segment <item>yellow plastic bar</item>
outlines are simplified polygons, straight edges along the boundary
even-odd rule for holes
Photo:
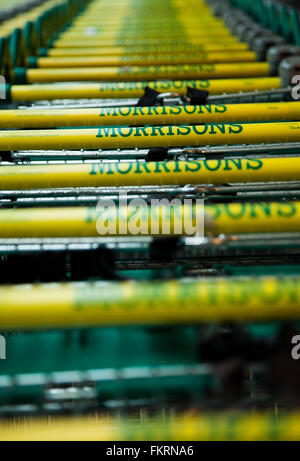
[[[228,45],[234,44],[245,43],[240,41],[237,37],[225,32],[220,32],[216,34],[210,34],[204,31],[203,34],[196,34],[191,30],[187,33],[183,38],[180,33],[167,33],[152,32],[143,35],[138,32],[134,32],[130,35],[123,36],[115,34],[115,37],[107,35],[98,35],[88,34],[84,35],[80,33],[74,34],[70,34],[56,38],[48,45],[56,47],[60,47],[65,43],[67,47],[72,46],[72,41],[74,41],[82,46],[121,46],[119,47],[130,46],[154,45],[159,46],[159,45],[176,43],[187,46],[199,44],[228,43]],[[14,30],[14,27],[0,31],[1,36],[6,36]]]
[[[99,11],[88,16],[83,16],[75,18],[68,30],[76,30],[95,29],[96,33],[109,30],[120,31],[121,27],[123,29],[125,20],[128,30],[141,31],[148,30],[155,30],[160,27],[163,27],[169,29],[173,29],[179,26],[185,31],[189,26],[192,28],[208,27],[229,29],[220,18],[201,13],[201,17],[196,18],[192,16],[188,17],[180,17],[180,18],[160,16],[156,16],[154,21],[152,18],[140,17],[138,23],[132,15],[122,19],[122,21],[118,21],[117,18],[112,18],[111,14],[105,15],[105,11],[101,8],[101,12]],[[101,13],[101,21],[97,21],[93,15]]]
[[[282,181],[300,181],[300,159],[296,157],[283,157],[285,158],[226,159],[158,162],[111,162],[86,164],[50,165],[34,165],[0,166],[0,190],[20,190],[46,188],[83,187],[126,186],[157,185],[213,184]]]
[[[71,68],[35,69],[27,69],[25,72],[27,83],[86,81],[139,81],[155,79],[208,79],[240,77],[264,77],[269,76],[270,68],[267,62],[249,62],[245,63],[198,64],[190,65],[169,65],[146,66],[99,67]]]
[[[62,37],[67,35],[78,34],[91,36],[92,35],[100,36],[104,35],[113,36],[121,36],[125,37],[129,35],[138,34],[147,36],[150,32],[156,34],[160,31],[164,33],[185,35],[188,30],[197,35],[205,35],[206,33],[210,35],[224,33],[228,35],[232,34],[231,30],[224,23],[217,19],[204,16],[201,21],[191,21],[190,28],[186,24],[174,23],[159,21],[157,23],[143,22],[144,21],[132,23],[132,24],[125,28],[124,25],[111,24],[105,23],[96,25],[92,18],[89,20],[91,21],[90,25],[76,24],[76,21],[60,33]],[[182,26],[179,28],[176,26],[178,25]]]
[[[125,39],[124,41],[128,40],[141,39],[159,40],[161,38],[173,39],[174,38],[180,40],[182,37],[182,32],[175,29],[167,31],[162,27],[160,31],[153,31],[141,30],[138,34],[134,31],[132,32],[129,30],[125,33],[120,34],[120,31],[103,31],[93,35],[79,31],[67,31],[61,34],[60,35],[60,40],[68,40],[72,39],[86,41],[87,43],[91,40],[110,40],[112,41]],[[227,29],[223,27],[213,29],[208,27],[204,30],[194,29],[189,30],[189,39],[194,39],[198,40],[217,37],[222,38],[233,37],[233,34]]]
[[[155,235],[197,235],[202,231],[199,226],[204,224],[204,232],[209,235],[258,233],[271,232],[300,232],[300,202],[294,202],[271,203],[267,202],[250,202],[208,205],[204,208],[199,204],[193,208],[187,204],[174,208],[165,206],[157,207],[144,207],[131,205],[129,200],[128,206],[105,208],[105,204],[99,208],[85,208],[81,207],[71,208],[64,207],[58,208],[10,209],[0,211],[0,238],[55,237],[80,237],[132,235],[136,236]]]
[[[191,54],[197,52],[205,52],[207,53],[219,51],[247,51],[249,48],[247,43],[234,43],[227,45],[215,43],[211,44],[190,46],[178,45],[173,47],[167,46],[139,47],[135,46],[131,47],[119,47],[113,46],[109,47],[63,48],[51,48],[47,50],[47,56],[51,57],[72,56],[109,56],[146,55],[150,55],[154,54],[158,56],[181,53]]]
[[[128,29],[132,29],[139,30],[144,27],[153,28],[159,27],[161,25],[170,28],[180,26],[185,29],[191,24],[193,27],[210,24],[214,27],[227,27],[221,18],[208,13],[208,10],[204,11],[199,9],[199,15],[186,15],[182,14],[178,16],[169,15],[150,17],[140,17],[138,23],[132,14],[132,7],[127,15],[117,15],[112,18],[111,11],[111,6],[106,9],[102,6],[101,9],[96,9],[88,14],[87,10],[81,15],[74,18],[70,26],[70,30],[76,29],[80,29],[89,27],[96,28],[100,30],[111,30],[109,29],[119,30],[124,26],[124,22]],[[101,14],[101,20],[94,16],[100,14]],[[150,10],[155,11],[154,6]],[[103,18],[108,21],[103,22]]]
[[[277,123],[251,123],[247,124],[233,123],[218,123],[214,124],[208,123],[200,125],[163,126],[141,127],[110,127],[79,129],[35,130],[6,130],[0,132],[0,151],[14,150],[81,149],[107,149],[130,148],[171,147],[235,144],[291,142],[300,142],[300,122],[279,122]]]
[[[10,421],[4,421],[0,423],[0,441],[7,441],[151,441],[269,441],[300,441],[300,413],[295,411],[276,415],[270,412],[232,413],[228,415],[216,412],[206,413],[196,416],[187,413],[180,416],[169,416],[150,418],[143,422],[138,419],[124,417],[120,419],[98,415],[93,415],[85,417],[71,417],[57,418],[53,416],[45,418],[38,418],[29,420],[27,418]],[[186,443],[184,449],[180,446],[176,447],[183,456],[194,455],[197,448],[191,444],[190,448]],[[114,447],[110,446],[108,454],[114,455]],[[155,455],[159,453],[154,445],[151,454]]]
[[[296,102],[280,102],[278,103],[252,103],[224,105],[220,104],[195,106],[163,106],[141,107],[137,106],[127,107],[121,107],[81,109],[37,109],[1,110],[0,115],[0,128],[40,128],[91,126],[140,125],[174,125],[208,123],[262,121],[294,121],[300,120],[300,104]]]
[[[180,32],[183,36],[189,30],[195,34],[204,35],[206,31],[209,34],[224,32],[230,35],[231,31],[220,19],[204,15],[201,19],[196,21],[191,20],[190,27],[180,21],[174,22],[159,20],[156,22],[149,22],[141,20],[128,24],[126,28],[121,24],[112,23],[108,15],[107,20],[109,22],[100,22],[96,23],[94,18],[90,17],[89,20],[89,24],[87,24],[87,20],[80,23],[75,20],[69,27],[59,35],[63,36],[71,34],[94,35],[112,35],[125,36],[138,33],[142,35],[146,35],[153,32],[156,33],[160,31],[163,33],[177,34]],[[104,17],[100,19],[103,21]],[[180,26],[180,29],[176,26]]]
[[[114,56],[84,56],[42,57],[36,58],[36,66],[39,68],[58,68],[62,67],[66,68],[71,67],[104,67],[128,65],[139,66],[158,65],[189,64],[242,62],[250,62],[256,60],[256,54],[252,51],[222,51],[207,53],[203,52],[195,53],[191,55],[185,54],[158,55]]]
[[[161,29],[166,30],[172,30],[180,25],[184,32],[187,28],[187,25],[173,18],[163,18],[159,17],[154,21],[148,21],[147,18],[140,18],[139,22],[126,20],[126,24],[128,25],[128,30],[137,32],[150,30],[156,31]],[[105,31],[120,31],[123,25],[111,20],[114,18],[107,16],[107,22],[97,22],[91,15],[87,21],[87,17],[83,22],[83,18],[75,18],[68,30],[71,31],[87,31],[91,33],[97,33]],[[193,18],[192,16],[188,19],[189,23],[189,28],[193,30],[201,27],[206,29],[211,28],[215,28],[228,30],[228,28],[222,20],[221,18],[207,16],[199,18]]]
[[[179,25],[184,29],[190,24],[193,28],[203,25],[208,24],[214,27],[222,27],[227,28],[221,17],[214,16],[213,14],[207,14],[208,9],[205,12],[200,9],[202,15],[191,15],[187,16],[181,15],[178,17],[171,15],[154,17],[140,17],[138,23],[133,16],[122,17],[122,21],[117,20],[116,17],[112,17],[109,10],[102,6],[101,9],[96,9],[89,13],[87,9],[81,15],[74,18],[69,28],[69,30],[92,28],[96,28],[96,31],[111,30],[119,30],[124,27],[124,19],[129,30],[138,30],[147,28],[152,29],[157,29],[162,25],[167,28],[173,28]],[[102,13],[101,19],[97,20],[95,17],[95,11],[98,13]],[[102,17],[108,20],[104,24]]]
[[[198,37],[187,38],[163,37],[161,39],[149,38],[124,38],[114,40],[106,39],[96,39],[92,37],[84,40],[72,38],[59,38],[54,41],[51,46],[64,48],[69,47],[73,48],[84,47],[89,47],[91,46],[96,47],[119,46],[158,46],[167,45],[171,46],[176,45],[202,45],[220,42],[224,44],[241,43],[236,37],[229,36],[225,37],[220,36],[218,37]]]
[[[79,17],[74,19],[69,29],[71,31],[83,31],[88,30],[92,33],[96,33],[104,31],[120,31],[126,20],[126,26],[128,30],[138,32],[146,30],[156,30],[160,28],[163,28],[168,30],[180,27],[185,33],[189,28],[193,29],[211,26],[211,28],[221,28],[228,29],[224,22],[220,18],[204,15],[199,18],[192,17],[170,18],[158,16],[155,17],[155,21],[147,18],[139,18],[138,23],[132,16],[128,16],[121,21],[118,21],[110,15],[105,15],[103,9],[102,11],[101,22],[97,21],[92,14],[89,18]]]
[[[199,26],[203,24],[208,23],[220,26],[224,23],[221,17],[215,16],[209,8],[201,8],[201,5],[197,4],[199,14],[186,14],[187,12],[181,9],[181,11],[172,9],[165,10],[168,14],[157,16],[152,16],[144,15],[140,17],[138,23],[132,12],[139,11],[132,5],[128,8],[124,9],[123,4],[116,6],[113,16],[111,13],[111,5],[99,5],[93,4],[92,8],[88,6],[82,14],[74,18],[70,28],[85,27],[99,27],[99,29],[104,30],[107,28],[114,27],[119,29],[125,25],[129,28],[134,27],[137,29],[146,25],[149,27],[155,27],[159,24],[164,24],[170,27],[180,24],[182,27],[189,24],[190,20],[193,25],[199,24]],[[161,12],[161,5],[155,5],[154,2],[151,6],[151,11],[157,12],[157,8]],[[103,22],[103,18],[107,19],[107,22]],[[96,14],[101,16],[95,16]]]
[[[182,20],[172,21],[166,18],[157,17],[155,22],[147,21],[140,18],[138,23],[130,17],[126,17],[126,25],[129,33],[156,32],[160,30],[173,32],[174,30],[179,28],[185,34],[190,30],[194,31],[209,30],[210,32],[214,29],[222,29],[227,31],[229,30],[222,20],[215,18],[211,18],[206,16],[200,21],[192,17],[183,21]],[[68,30],[64,32],[80,32],[87,33],[91,35],[106,32],[121,32],[120,30],[123,26],[122,24],[112,21],[111,17],[102,15],[104,22],[99,23],[92,17],[88,19],[79,21],[79,18],[74,20]]]
[[[173,23],[175,24],[165,23],[160,21],[156,24],[146,23],[128,25],[128,29],[126,33],[122,32],[121,36],[125,37],[129,35],[139,34],[142,36],[148,36],[148,34],[153,34],[156,36],[160,33],[168,35],[179,34],[178,27],[182,30],[187,31],[187,27],[182,27],[181,23]],[[96,36],[110,34],[120,34],[120,27],[115,24],[91,25],[79,25],[73,24],[70,28],[60,35],[60,37],[64,37],[68,34],[76,34],[84,36]],[[204,35],[204,33],[212,34],[216,29],[217,32],[224,31],[228,34],[229,29],[224,24],[207,20],[206,22],[199,23],[191,22],[190,26],[188,29],[192,34],[199,35]]]
[[[121,34],[117,32],[104,31],[103,33],[96,34],[92,34],[89,32],[66,32],[53,41],[52,45],[55,46],[65,43],[70,44],[73,39],[76,43],[81,41],[87,46],[90,44],[95,44],[103,42],[103,44],[114,45],[125,43],[125,45],[131,43],[147,43],[148,40],[151,44],[160,44],[164,42],[171,42],[200,43],[214,42],[214,40],[220,41],[239,42],[238,38],[237,38],[225,29],[220,29],[213,31],[210,29],[200,31],[196,29],[188,29],[183,36],[181,31],[176,30],[172,31],[164,30],[162,25],[161,30],[153,31],[142,31],[138,32],[134,31],[126,34]]]
[[[186,93],[187,87],[206,89],[211,94],[233,93],[241,91],[268,90],[281,87],[281,82],[279,77],[267,77],[260,78],[201,80],[170,80],[150,82],[113,82],[70,84],[44,84],[22,85],[11,85],[10,94],[13,101],[30,101],[60,99],[101,98],[138,98],[143,95],[145,87],[148,86],[162,92],[179,92]]]
[[[128,325],[140,325],[191,324],[216,321],[255,321],[300,319],[300,277],[242,277],[201,279],[189,281],[147,282],[138,281],[90,283],[65,283],[5,286],[0,287],[1,306],[0,311],[0,320],[1,330],[69,328],[97,326]]]

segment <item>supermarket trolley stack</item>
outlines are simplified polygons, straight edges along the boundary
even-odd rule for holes
[[[276,1],[164,0],[47,0],[0,12],[0,66],[1,70],[0,159],[0,440],[32,439],[141,440],[300,439],[298,342],[300,331],[300,104],[300,11]]]

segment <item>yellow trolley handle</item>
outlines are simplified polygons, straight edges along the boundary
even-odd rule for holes
[[[109,38],[95,38],[91,37],[86,39],[72,37],[68,38],[58,38],[51,44],[55,48],[69,48],[92,47],[123,46],[125,47],[140,46],[169,46],[171,47],[179,45],[192,46],[199,45],[203,45],[222,42],[224,44],[232,45],[240,42],[236,37],[227,35],[228,36],[215,36],[211,35],[206,37],[202,36],[197,37],[193,36],[185,38],[181,37],[173,37],[149,38],[122,38],[113,40]]]
[[[160,92],[179,92],[185,94],[188,87],[208,90],[211,95],[218,94],[239,92],[241,91],[246,92],[258,90],[266,90],[277,89],[281,87],[281,80],[277,77],[262,77],[260,78],[246,78],[206,80],[175,80],[136,82],[114,82],[66,84],[55,83],[51,84],[13,85],[7,85],[7,97],[16,102],[59,99],[118,98],[138,98],[143,95],[145,87],[148,86]]]
[[[93,47],[63,48],[44,48],[40,49],[40,55],[43,56],[55,57],[70,56],[125,56],[136,55],[140,56],[149,55],[154,55],[161,56],[182,53],[190,54],[203,52],[207,53],[219,51],[245,51],[249,49],[248,43],[232,43],[232,44],[214,43],[201,45],[187,46],[183,45],[167,46],[146,46],[140,47],[136,46],[128,47],[118,47],[114,46],[100,47]]]
[[[67,328],[124,325],[136,325],[191,324],[216,321],[251,321],[300,319],[300,277],[287,277],[237,278],[233,277],[187,281],[149,282],[111,282],[78,284],[74,283],[4,286],[0,287],[1,306],[0,313],[1,330]]]
[[[242,63],[201,64],[179,65],[127,66],[117,67],[88,67],[80,68],[76,67],[66,68],[35,69],[15,68],[12,76],[15,83],[36,83],[59,82],[90,81],[145,81],[157,79],[168,79],[172,80],[181,79],[219,79],[239,77],[266,77],[270,75],[270,65],[266,62],[246,62]]]
[[[300,142],[300,122],[279,122],[277,123],[253,123],[249,124],[231,123],[208,123],[201,125],[162,126],[142,127],[106,127],[95,129],[68,129],[46,130],[9,130],[0,132],[0,151],[15,150],[92,149],[144,148],[157,147],[172,147],[235,144],[291,142]]]
[[[156,185],[214,184],[282,181],[300,181],[300,157],[266,158],[252,158],[226,159],[155,162],[110,162],[85,164],[34,165],[0,166],[0,190],[19,190],[49,188],[80,187],[131,186]]]
[[[49,109],[1,110],[0,115],[0,128],[47,128],[89,126],[87,127],[97,126],[166,125],[177,125],[206,123],[264,121],[295,121],[300,120],[300,104],[296,102],[281,102],[277,103],[254,103],[225,105],[221,104],[193,106],[188,105],[174,106],[140,107],[136,106],[128,107],[116,107],[93,109]]]
[[[126,417],[122,419],[94,417],[51,418],[51,424],[48,419],[26,421],[18,421],[18,425],[4,421],[0,423],[0,441],[124,441],[176,441],[180,440],[187,441],[280,441],[300,441],[300,413],[296,411],[278,415],[268,412],[263,414],[259,413],[237,413],[233,416],[216,413],[193,416],[185,413],[181,416],[160,418],[156,417],[142,423],[133,419]],[[192,447],[179,448],[188,455],[195,453]],[[113,448],[110,449],[113,455]]]
[[[169,207],[156,201],[151,207],[142,206],[128,200],[127,206],[105,206],[105,202],[99,200],[97,207],[71,207],[1,210],[0,217],[0,238],[60,237],[73,237],[150,236],[182,236],[233,234],[291,232],[300,232],[300,202],[249,202],[225,204],[203,205],[199,203],[193,206],[186,204],[182,205],[180,201],[172,202]]]
[[[165,55],[153,55],[105,56],[70,56],[38,57],[32,56],[27,59],[28,67],[44,69],[55,68],[66,68],[103,67],[138,66],[161,65],[201,64],[210,63],[224,63],[247,62],[256,61],[256,54],[252,51],[218,51],[210,53],[202,52],[189,54],[187,53],[180,53]]]

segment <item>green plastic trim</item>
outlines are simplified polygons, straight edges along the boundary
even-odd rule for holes
[[[294,43],[300,47],[300,22],[299,11],[292,7],[270,0],[257,0],[254,2],[251,0],[231,0],[231,4],[253,17],[254,19],[265,27],[269,28],[277,34],[282,36],[290,43]]]
[[[15,67],[13,70],[14,78],[14,82],[18,84],[24,84],[28,83],[27,80],[27,69],[24,67]]]
[[[42,57],[47,57],[48,55],[48,48],[46,47],[40,47],[38,51],[39,56]]]
[[[29,68],[37,68],[38,66],[38,58],[35,56],[29,56],[27,59],[27,64]]]
[[[296,45],[300,46],[300,20],[298,12],[296,10],[292,9],[290,12],[291,24],[293,33],[294,41]]]
[[[271,3],[268,9],[269,17],[269,22],[270,26],[275,33],[279,34],[281,29],[279,18],[278,10],[276,6],[276,4]]]
[[[10,36],[9,40],[9,44],[10,50],[13,66],[17,66],[18,64],[18,60],[20,49],[20,31],[17,27],[16,29],[14,29]]]
[[[6,96],[5,100],[0,100],[2,101],[9,102],[13,101],[11,99],[11,84],[7,83],[5,85],[5,96]]]
[[[280,18],[282,35],[289,41],[291,38],[291,31],[289,21],[288,9],[287,8],[285,5],[280,5]]]

